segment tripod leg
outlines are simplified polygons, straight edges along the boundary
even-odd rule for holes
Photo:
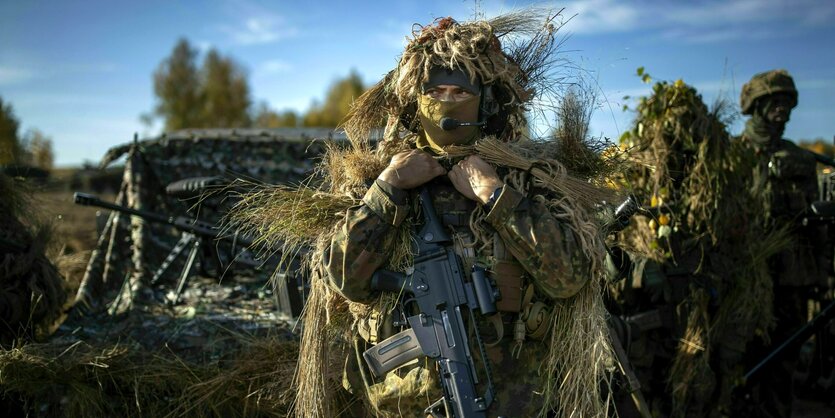
[[[190,233],[183,233],[180,239],[172,250],[160,266],[156,271],[151,281],[151,286],[156,285],[160,280],[165,272],[173,262],[192,241],[196,239],[195,235]]]
[[[200,249],[200,240],[195,240],[189,254],[178,284],[174,297],[172,304],[178,304],[180,297],[189,277],[192,268],[196,258],[197,254]]]

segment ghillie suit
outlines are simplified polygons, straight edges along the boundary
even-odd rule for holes
[[[28,192],[13,178],[0,174],[0,248],[0,345],[8,349],[16,342],[25,342],[46,336],[51,332],[51,328],[62,314],[67,295],[64,281],[45,253],[49,241],[51,229],[31,214],[32,206]]]
[[[500,402],[521,402],[533,415],[604,416],[611,411],[603,391],[607,383],[607,372],[612,366],[600,282],[604,249],[595,214],[600,200],[613,201],[612,193],[594,184],[610,168],[591,150],[584,136],[587,119],[580,96],[569,94],[559,114],[562,120],[558,137],[534,141],[527,137],[526,110],[554,98],[559,84],[553,82],[556,15],[548,15],[543,23],[537,10],[504,15],[491,20],[459,23],[447,17],[415,31],[395,70],[357,99],[343,126],[351,144],[330,146],[319,167],[318,176],[300,188],[273,187],[246,194],[232,215],[230,226],[249,230],[268,246],[282,246],[283,254],[296,254],[305,245],[314,249],[306,253],[312,287],[302,319],[303,329],[299,366],[295,383],[297,416],[337,416],[345,406],[331,403],[345,367],[344,386],[363,401],[371,416],[417,415],[440,395],[435,372],[425,360],[389,373],[383,382],[370,382],[360,356],[363,348],[394,333],[391,314],[397,295],[370,293],[334,284],[333,270],[352,267],[329,264],[334,252],[344,251],[345,236],[373,235],[370,249],[344,261],[349,265],[370,258],[386,269],[402,272],[411,267],[417,207],[380,205],[385,193],[375,181],[396,152],[425,146],[424,129],[416,109],[431,69],[439,67],[463,70],[471,79],[490,86],[498,107],[473,143],[439,149],[441,164],[452,163],[464,155],[476,154],[495,167],[507,185],[490,214],[476,204],[438,212],[458,219],[457,230],[457,248],[497,270],[507,268],[526,275],[505,248],[499,254],[497,232],[486,219],[500,208],[509,215],[513,207],[512,199],[524,199],[523,212],[534,206],[542,210],[543,219],[580,257],[568,260],[526,259],[526,268],[545,269],[557,264],[564,267],[534,290],[528,283],[534,301],[517,307],[514,337],[506,334],[502,344],[513,345],[515,355],[491,360],[516,369],[509,375],[494,373]],[[351,229],[359,220],[389,223],[381,231]],[[368,138],[383,124],[383,138],[375,143]],[[365,303],[350,302],[342,296],[352,293]],[[560,295],[560,299],[543,299],[541,292]],[[463,197],[453,190],[450,200],[460,202]],[[511,242],[506,245],[527,248],[527,242]],[[385,256],[374,249],[379,247],[388,248]],[[535,306],[537,314],[520,311]],[[539,373],[532,382],[524,379]]]
[[[740,146],[730,142],[723,118],[722,102],[710,112],[695,89],[680,81],[655,83],[651,96],[640,99],[634,128],[620,138],[634,165],[623,178],[652,213],[639,216],[619,236],[620,244],[634,259],[632,277],[612,289],[621,314],[630,317],[652,311],[664,325],[645,332],[630,348],[630,358],[647,390],[655,415],[702,416],[728,409],[731,391],[741,376],[741,360],[747,343],[757,336],[766,335],[773,322],[771,309],[772,286],[765,259],[789,244],[784,230],[766,231],[762,212],[758,210],[762,196],[750,187],[748,172],[751,162]]]
[[[297,355],[298,344],[271,338],[249,338],[243,335],[236,335],[235,350],[211,361],[194,359],[172,351],[171,347],[156,351],[129,339],[118,341],[88,343],[80,340],[54,339],[47,343],[35,343],[0,351],[0,394],[3,400],[20,400],[18,411],[6,411],[5,416],[46,416],[76,418],[109,416],[136,417],[286,417],[290,407],[285,391],[287,381],[291,380]]]
[[[773,303],[775,326],[771,333],[771,343],[767,340],[755,341],[747,367],[753,367],[756,360],[769,354],[776,344],[787,339],[808,321],[807,299],[814,296],[813,288],[827,288],[827,271],[831,269],[831,246],[827,242],[827,226],[815,223],[801,225],[800,218],[808,213],[810,205],[819,198],[816,162],[813,155],[782,136],[792,109],[798,104],[798,93],[792,78],[786,70],[773,70],[754,75],[741,89],[740,103],[742,114],[752,116],[747,121],[739,142],[753,161],[749,172],[752,179],[752,188],[759,191],[764,197],[758,209],[763,212],[769,225],[786,229],[794,244],[791,248],[785,248],[768,259],[768,271],[774,281],[775,297]],[[747,411],[735,411],[735,416],[787,416],[791,413],[793,397],[793,375],[797,353],[796,349],[762,370],[747,386],[751,401],[746,403],[756,409]]]

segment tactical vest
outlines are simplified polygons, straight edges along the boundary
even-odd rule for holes
[[[825,228],[818,225],[806,227],[799,224],[799,217],[807,212],[812,202],[818,200],[819,194],[815,158],[788,140],[783,139],[777,145],[770,149],[755,147],[754,151],[760,156],[760,162],[754,174],[755,186],[765,191],[767,209],[776,225],[788,223],[792,225],[794,243],[793,247],[778,254],[769,261],[776,283],[783,286],[808,286],[826,283],[826,271],[821,250],[826,239]]]
[[[538,296],[524,269],[506,248],[498,234],[494,234],[490,248],[478,249],[470,227],[470,220],[477,203],[465,198],[447,181],[435,181],[430,184],[435,210],[444,226],[452,231],[455,252],[461,258],[465,273],[470,274],[469,266],[480,264],[486,266],[488,275],[494,282],[501,296],[496,305],[499,315],[489,319],[493,325],[496,339],[507,338],[508,334],[504,329],[513,330],[512,338],[520,342],[526,338],[543,339],[547,333],[550,308],[545,302],[544,298]],[[358,332],[371,345],[381,341],[397,332],[391,324],[391,316],[386,313],[374,312],[367,321],[358,321]]]

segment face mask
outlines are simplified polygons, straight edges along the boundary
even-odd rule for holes
[[[421,148],[428,146],[437,151],[441,151],[445,145],[467,145],[478,139],[479,126],[461,126],[449,131],[443,130],[440,126],[440,120],[445,117],[452,118],[462,122],[477,122],[479,112],[479,96],[472,97],[461,101],[441,101],[421,94],[418,99],[418,113],[425,136],[418,139],[417,144]]]

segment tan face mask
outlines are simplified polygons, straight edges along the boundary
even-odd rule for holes
[[[418,139],[417,144],[419,148],[429,147],[436,151],[441,151],[445,145],[466,145],[472,143],[478,138],[479,126],[461,126],[449,131],[443,130],[440,126],[440,120],[445,117],[453,118],[461,122],[477,122],[479,112],[479,95],[460,101],[441,101],[421,94],[418,98],[418,114],[425,134]]]

